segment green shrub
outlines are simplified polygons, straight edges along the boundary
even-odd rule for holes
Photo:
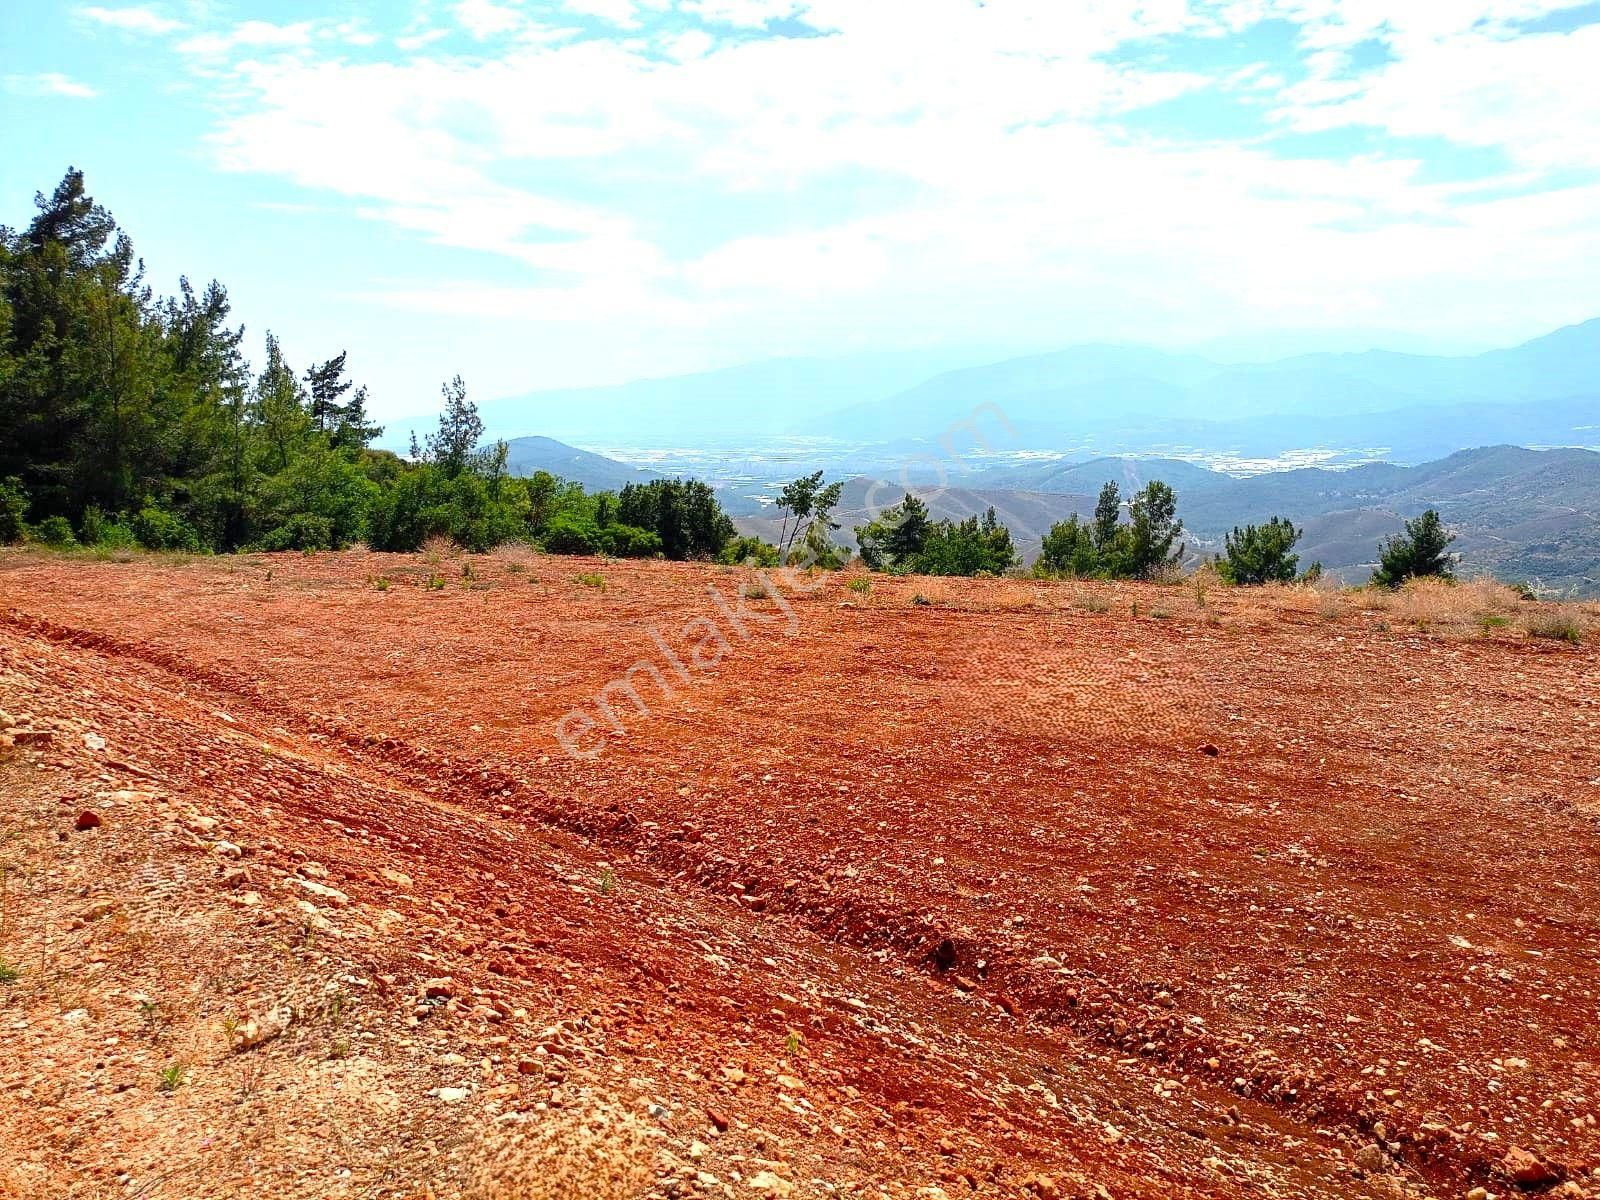
[[[1274,516],[1267,524],[1236,527],[1225,538],[1225,556],[1217,565],[1218,572],[1225,581],[1239,586],[1257,586],[1271,582],[1290,583],[1296,578],[1299,557],[1291,552],[1303,533],[1286,519]]]
[[[776,568],[779,564],[779,552],[777,547],[755,536],[737,536],[729,541],[717,557],[718,562],[727,565],[751,565],[763,568]]]
[[[616,557],[652,557],[663,553],[663,544],[659,535],[653,531],[625,524],[611,524],[600,530],[601,543],[605,552]]]
[[[569,555],[590,555],[599,554],[603,548],[602,532],[592,519],[575,513],[563,512],[551,519],[546,528],[542,541],[543,548],[550,553]]]
[[[197,552],[201,550],[201,541],[195,530],[183,519],[147,501],[131,522],[133,535],[140,545],[150,550],[171,550]]]
[[[78,545],[70,522],[64,516],[56,515],[46,518],[34,527],[33,535],[36,540],[45,545],[61,548]]]
[[[13,476],[0,480],[0,544],[11,544],[23,540],[27,531],[25,517],[29,501],[19,478]]]
[[[333,521],[326,517],[303,512],[293,514],[289,519],[262,537],[258,545],[260,550],[269,552],[295,550],[304,551],[328,550],[334,548],[335,531]]]
[[[1404,532],[1387,539],[1380,547],[1380,563],[1373,576],[1373,581],[1382,587],[1397,588],[1408,579],[1432,577],[1451,579],[1454,556],[1448,552],[1448,547],[1455,539],[1455,535],[1446,530],[1437,511],[1430,509],[1417,518],[1405,522]]]

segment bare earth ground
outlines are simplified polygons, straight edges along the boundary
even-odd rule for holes
[[[0,561],[0,924],[0,1096],[0,1197],[1002,1196],[1025,1197],[1600,1195],[1600,645],[1528,638],[1506,622],[1441,629],[1347,596],[997,581],[787,579],[701,566],[550,558],[341,555],[99,563],[16,553]]]

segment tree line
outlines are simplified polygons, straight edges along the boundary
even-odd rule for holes
[[[348,377],[346,353],[296,371],[277,337],[267,332],[259,371],[244,358],[245,329],[231,324],[229,294],[218,281],[198,290],[184,277],[174,297],[156,297],[128,236],[87,192],[82,172],[70,169],[52,193],[35,196],[36,214],[22,230],[0,227],[0,543],[29,537],[48,544],[195,551],[328,549],[363,541],[380,550],[413,551],[431,536],[445,536],[474,551],[512,540],[530,540],[560,552],[709,558],[734,536],[710,486],[696,480],[663,479],[595,495],[542,471],[524,479],[509,474],[505,443],[482,449],[484,427],[459,375],[444,386],[440,425],[403,457],[370,445],[383,432],[369,417],[369,393]]]
[[[378,550],[413,551],[435,535],[479,551],[513,540],[531,541],[552,552],[841,568],[852,556],[832,540],[844,485],[816,471],[786,484],[775,498],[782,519],[776,543],[738,535],[709,485],[699,480],[660,479],[595,494],[541,470],[526,478],[510,475],[506,443],[483,447],[484,425],[459,375],[443,385],[439,425],[402,456],[371,446],[383,430],[370,419],[368,391],[348,377],[345,352],[297,372],[276,336],[267,332],[259,371],[244,358],[245,329],[231,324],[228,291],[216,280],[199,289],[182,277],[176,296],[156,297],[126,231],[87,193],[82,173],[71,168],[52,192],[36,194],[34,218],[20,231],[0,226],[0,540],[195,551],[335,549],[361,541]],[[1049,529],[1034,570],[1041,575],[1152,579],[1173,571],[1185,552],[1175,493],[1163,482],[1151,480],[1124,504],[1116,482],[1105,484],[1089,521],[1073,516]],[[1011,534],[992,508],[963,520],[932,520],[926,502],[908,492],[899,503],[855,529],[860,557],[871,570],[937,575],[1002,575],[1021,565]],[[1277,517],[1228,534],[1217,570],[1232,583],[1253,584],[1302,578],[1293,549],[1302,531]],[[1393,586],[1411,576],[1449,574],[1451,537],[1431,510],[1382,547],[1376,581]]]

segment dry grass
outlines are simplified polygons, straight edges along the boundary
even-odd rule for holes
[[[459,557],[462,553],[461,548],[448,536],[440,534],[429,536],[423,543],[420,552],[425,563],[435,566]]]
[[[464,1193],[465,1200],[629,1200],[647,1195],[660,1174],[658,1136],[625,1111],[597,1103],[581,1111],[559,1111],[540,1114],[533,1120],[497,1130],[487,1138],[480,1161]]]
[[[1476,634],[1486,617],[1500,616],[1508,618],[1518,613],[1523,602],[1517,592],[1507,586],[1488,579],[1478,579],[1454,584],[1435,579],[1410,580],[1396,595],[1390,611],[1398,618],[1426,629],[1436,627]]]
[[[516,541],[502,544],[494,549],[493,558],[506,571],[513,574],[528,572],[536,565],[540,553],[531,543]]]
[[[1541,639],[1557,640],[1578,644],[1584,640],[1589,630],[1579,611],[1568,609],[1555,610],[1546,609],[1526,615],[1523,622],[1523,628],[1530,637]]]

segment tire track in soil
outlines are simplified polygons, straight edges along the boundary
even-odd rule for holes
[[[1499,1160],[1371,1110],[1357,1092],[1289,1067],[1266,1068],[1228,1057],[1223,1049],[1190,1033],[1181,1013],[1155,1002],[1160,986],[1129,977],[1112,979],[1082,963],[1068,967],[1074,982],[1045,977],[1030,965],[983,939],[958,936],[910,909],[882,907],[861,899],[825,893],[806,881],[764,871],[765,864],[735,861],[683,838],[661,837],[615,805],[597,808],[559,800],[497,762],[448,757],[391,737],[375,737],[302,710],[265,691],[244,674],[202,665],[147,643],[65,625],[13,608],[0,615],[0,621],[28,636],[147,664],[186,682],[243,703],[292,729],[336,743],[348,759],[378,774],[389,785],[424,775],[491,806],[511,805],[514,816],[587,841],[609,853],[622,852],[680,882],[722,898],[738,883],[755,911],[784,916],[826,941],[857,951],[888,950],[927,975],[990,1001],[1010,1015],[1086,1037],[1109,1049],[1172,1067],[1211,1083],[1221,1100],[1216,1107],[1241,1106],[1289,1136],[1309,1137],[1314,1129],[1340,1126],[1361,1143],[1370,1143],[1381,1127],[1386,1141],[1399,1144],[1396,1162],[1433,1186],[1494,1183],[1498,1178]],[[440,799],[419,792],[432,805]]]
[[[888,1026],[863,1020],[864,1013],[822,994],[839,1011],[822,1014],[828,1040],[855,1049],[845,1055],[855,1084],[889,1110],[906,1112],[910,1123],[896,1136],[927,1142],[916,1113],[923,1111],[950,1129],[977,1130],[996,1119],[993,1094],[1017,1096],[1032,1090],[1041,1077],[1053,1088],[1076,1087],[1073,1097],[1088,1104],[1088,1114],[1064,1095],[1053,1119],[1043,1111],[1009,1109],[999,1123],[1004,1130],[1016,1125],[1049,1146],[1060,1146],[1079,1170],[1087,1169],[1114,1187],[1117,1196],[1220,1195],[1256,1194],[1265,1186],[1268,1194],[1293,1196],[1372,1195],[1358,1180],[1341,1179],[1330,1187],[1325,1147],[1308,1162],[1305,1154],[1278,1151],[1272,1140],[1245,1122],[1216,1121],[1217,1128],[1207,1127],[1216,1112],[1207,1110],[1198,1125],[1192,1120],[1176,1124],[1168,1112],[1150,1110],[1147,1077],[1102,1063],[1091,1084],[1081,1078],[1086,1056],[1039,1036],[1039,1031],[1008,1031],[997,1010],[975,1012],[956,1002],[950,989],[935,988],[929,997],[948,994],[950,1002],[936,1002],[933,1009],[902,988],[888,988],[886,979],[852,950],[839,948],[840,959],[827,950],[836,943],[819,940],[820,960],[814,951],[802,951],[801,962],[809,958],[812,970],[831,959],[866,988],[858,994],[884,999],[899,996],[889,1009],[897,1013]],[[419,792],[380,767],[370,774],[371,794],[357,775],[330,771],[344,760],[320,755],[312,742],[295,751],[272,750],[289,768],[289,779],[268,790],[277,817],[291,813],[317,830],[318,825],[338,825],[334,833],[392,845],[397,855],[426,852],[426,862],[448,864],[454,876],[459,868],[491,866],[504,877],[506,845],[496,838],[491,816],[445,803]],[[209,786],[222,786],[250,772],[250,751],[273,736],[281,743],[287,731],[263,734],[251,724],[252,713],[242,708],[224,718],[213,710],[214,691],[187,672],[175,678],[194,687],[193,693],[179,689],[148,715],[174,739],[171,745],[208,751],[202,761],[224,764],[222,775]],[[140,683],[147,672],[99,671],[90,664],[115,659],[118,654],[78,643],[72,631],[56,625],[48,642],[83,652],[71,669],[77,687],[63,689],[57,702],[74,703],[68,697],[91,695],[110,727],[124,727],[137,718],[149,687]],[[597,946],[592,940],[599,929],[579,915],[574,923],[562,919],[546,892],[541,898],[549,918],[567,927],[568,935],[552,943],[535,939],[528,948],[568,953],[573,962],[627,963],[641,936],[652,937],[648,922],[625,935],[614,932]],[[752,926],[741,911],[720,917],[715,909],[699,919],[733,937],[745,951],[760,954],[759,946],[787,957],[778,947],[793,947],[773,926]],[[1192,1159],[1204,1151],[1208,1139],[1234,1155],[1244,1155],[1249,1165],[1228,1184],[1195,1180]],[[1097,1146],[1093,1132],[1101,1123],[1094,1110],[1107,1111],[1120,1123],[1154,1140],[1121,1144],[1115,1152]],[[371,868],[348,870],[363,861],[346,850],[341,837],[327,837],[314,852],[327,863],[343,863],[347,874],[372,876]],[[459,881],[443,897],[454,912],[485,911],[485,889],[467,884],[464,892]],[[418,805],[403,830],[418,840],[407,846],[381,797],[387,795],[416,799]],[[939,1047],[908,1031],[917,1029],[917,1020],[940,1022],[945,1044]],[[152,779],[165,778],[163,769],[109,763],[105,765]],[[718,993],[719,980],[692,979],[709,996]],[[754,1013],[745,1017],[764,1022],[781,1037],[784,1025]],[[645,962],[644,973],[665,985],[669,977]],[[1063,1141],[1062,1119],[1069,1117],[1079,1131]],[[131,665],[146,665],[135,651],[119,655]],[[510,975],[522,976],[520,956],[512,955]],[[141,744],[146,755],[163,742],[146,737]],[[1187,1168],[1172,1163],[1174,1144],[1182,1146],[1175,1156],[1190,1163]],[[713,1041],[720,1040],[704,1019],[695,1018]],[[1262,1119],[1253,1104],[1242,1102],[1248,1116]],[[873,1072],[866,1064],[894,1067],[893,1073]],[[1045,1064],[1054,1054],[1066,1074]],[[1204,1090],[1195,1088],[1190,1099],[1196,1108]],[[562,942],[586,947],[577,953],[562,948]],[[430,824],[430,812],[453,820]],[[1085,1121],[1088,1125],[1087,1147],[1080,1141]],[[762,996],[774,985],[756,982]],[[979,1091],[967,1085],[981,1080],[988,1085]],[[989,1153],[1007,1157],[1003,1144]],[[103,635],[94,634],[83,641],[103,642]],[[490,927],[480,915],[480,934]],[[252,803],[234,791],[235,802]],[[548,875],[549,862],[535,862]],[[671,959],[674,968],[684,965],[680,957]],[[995,1039],[983,1044],[986,1028]],[[834,971],[835,983],[849,982]],[[985,1047],[976,1059],[972,1056],[979,1044]],[[1121,1146],[1140,1156],[1131,1160]],[[101,691],[104,679],[114,691]],[[114,637],[108,641],[131,651]],[[1277,1180],[1277,1187],[1256,1176]],[[826,971],[812,979],[830,979]],[[84,687],[86,674],[95,687]],[[466,974],[477,975],[482,963]],[[157,676],[169,673],[155,666]],[[23,637],[12,645],[26,646]]]

